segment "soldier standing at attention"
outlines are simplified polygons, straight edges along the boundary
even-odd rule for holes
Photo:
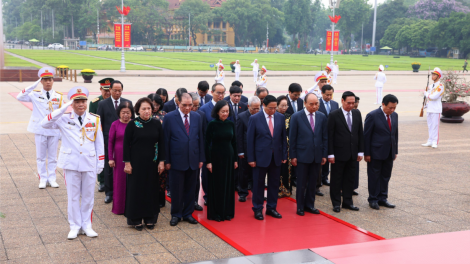
[[[103,171],[105,158],[104,149],[103,135],[100,122],[100,117],[94,114],[86,112],[87,106],[88,90],[84,87],[77,86],[71,89],[68,94],[69,103],[47,115],[41,122],[43,128],[60,130],[62,137],[58,167],[63,168],[66,185],[68,198],[68,219],[70,226],[70,231],[68,235],[68,239],[75,239],[78,234],[85,234],[89,237],[97,237],[98,235],[92,228],[91,220],[94,201],[94,192],[96,181],[96,175]],[[65,113],[69,105],[73,110],[69,113]]]
[[[100,85],[100,89],[101,95],[98,97],[90,101],[89,108],[89,112],[97,115],[98,103],[101,101],[110,97],[111,95],[109,90],[111,82],[115,81],[114,80],[113,78],[105,78],[99,81]],[[98,178],[99,186],[98,191],[100,192],[104,192],[105,190],[104,177],[104,172],[102,172],[96,177]]]
[[[327,83],[327,84],[331,85],[333,80],[332,79],[331,72],[332,74],[332,68],[334,68],[334,66],[330,66],[328,63],[325,68],[325,72],[326,72],[328,78]]]
[[[252,69],[253,73],[254,81],[256,83],[258,78],[259,66],[257,59],[255,59],[253,63],[249,64],[252,66],[253,66],[253,71]]]
[[[427,143],[421,145],[427,147],[437,148],[439,141],[439,128],[440,116],[442,112],[442,104],[441,100],[444,93],[445,86],[439,81],[442,76],[442,71],[436,67],[432,73],[432,79],[434,83],[429,85],[425,94],[427,101],[426,105],[427,113],[427,120],[429,136]]]
[[[387,81],[385,73],[382,71],[384,71],[384,67],[385,66],[381,65],[379,67],[379,73],[378,71],[374,77],[374,80],[376,80],[375,86],[376,88],[376,102],[373,104],[381,104],[382,102],[382,96],[383,86],[386,81]]]
[[[224,85],[224,82],[225,74],[223,70],[224,70],[224,66],[222,64],[218,66],[218,73],[216,77],[215,78],[215,82]]]
[[[267,84],[267,75],[266,77],[267,70],[265,66],[262,66],[260,72],[261,76],[260,80],[256,82],[257,88],[264,87],[262,88],[266,88]]]
[[[60,133],[58,129],[50,130],[44,129],[39,125],[42,119],[53,111],[61,107],[64,102],[62,93],[57,92],[52,89],[53,83],[54,69],[50,67],[43,67],[38,72],[39,80],[32,85],[20,92],[16,99],[23,102],[31,102],[33,106],[32,114],[28,126],[27,130],[35,134],[36,156],[37,166],[39,181],[39,189],[45,189],[47,184],[54,188],[60,187],[56,182],[57,149],[60,137]],[[42,85],[42,89],[35,89],[40,82]],[[48,161],[46,168],[46,157]]]

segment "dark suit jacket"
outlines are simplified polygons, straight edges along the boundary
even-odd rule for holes
[[[242,95],[241,98],[240,102],[242,102],[246,104],[248,104],[248,98],[246,96]],[[229,101],[230,101],[230,96],[226,96],[224,99],[224,100]]]
[[[237,149],[239,153],[244,153],[246,156],[247,146],[247,131],[249,119],[251,115],[252,114],[248,111],[244,111],[244,112],[239,114],[238,117],[236,125],[237,146]]]
[[[190,169],[195,170],[199,169],[199,162],[205,162],[204,149],[204,140],[200,117],[198,113],[191,112],[189,117],[190,129],[189,137],[186,131],[179,111],[174,111],[165,115],[163,126],[163,130],[165,138],[165,143],[166,159],[165,164],[171,164],[171,168],[176,170],[183,171]]]
[[[248,108],[246,104],[240,101],[238,104],[238,115],[247,110],[248,110]],[[232,116],[233,120],[237,120],[237,119],[233,110],[233,106],[230,100],[230,99],[226,102],[228,102],[230,110],[230,116]],[[237,123],[235,122],[234,122],[235,124]]]
[[[175,104],[175,100],[173,97],[173,99],[165,103],[162,110],[167,113],[171,112],[177,109],[176,102]]]
[[[200,101],[200,105],[201,107],[205,104],[211,101],[213,97],[212,95],[208,94],[206,94],[204,98],[204,102],[205,100],[204,104],[202,101]],[[199,98],[200,98],[200,97],[198,94]]]
[[[394,112],[390,117],[392,126],[391,132],[384,113],[380,107],[379,108],[367,114],[364,125],[364,143],[365,147],[364,152],[364,156],[371,156],[372,159],[381,160],[387,159],[391,152],[394,159],[396,154],[398,154],[398,114]]]
[[[288,99],[287,101],[288,105],[288,110],[287,108],[286,112],[292,115],[294,114],[294,111],[289,98],[289,95],[287,95]],[[297,112],[303,109],[304,103],[303,105],[303,100],[300,98],[298,98],[297,101]]]
[[[322,99],[319,99],[320,105],[318,111],[322,112],[324,114],[328,117],[328,114],[326,110],[325,104],[324,104]],[[330,100],[330,113],[334,111],[335,110],[339,109],[339,105],[336,101]]]
[[[336,160],[345,161],[352,159],[357,159],[358,153],[360,152],[364,152],[364,142],[363,127],[361,113],[356,109],[351,110],[352,116],[352,131],[349,130],[345,117],[341,108],[331,112],[328,118],[328,155],[334,155]]]
[[[110,128],[113,122],[119,119],[119,117],[114,106],[112,96],[108,98],[99,102],[98,105],[97,113],[96,114],[100,116],[100,120],[102,127],[103,135],[104,137],[108,137]],[[132,102],[129,100],[121,97],[120,100],[120,104],[124,103],[125,102],[129,102],[131,106],[132,107],[133,107]],[[132,115],[131,119],[134,119],[135,117],[136,116]]]
[[[208,124],[208,123],[213,120],[212,116],[211,115],[212,110],[214,107],[215,106],[211,103],[207,103],[199,109],[201,111],[205,113],[205,117],[207,122],[206,123],[206,128]],[[232,115],[232,109],[231,111],[229,106],[229,109],[230,113],[228,118],[227,119],[235,123],[233,118]]]
[[[298,162],[305,163],[321,163],[322,158],[327,158],[328,135],[327,118],[323,113],[317,111],[315,114],[315,132],[312,131],[308,118],[304,110],[295,113],[291,118],[289,128],[289,148],[290,158],[297,158]]]
[[[202,126],[203,133],[204,139],[205,137],[205,132],[207,124],[206,118],[205,117],[205,113],[202,111],[198,110],[195,112],[199,114],[201,118],[200,117],[201,122],[200,122]]]
[[[247,158],[247,162],[256,162],[256,167],[267,167],[270,165],[272,157],[270,153],[273,153],[276,166],[280,166],[283,160],[287,160],[287,138],[286,131],[285,116],[277,112],[274,115],[274,122],[273,135],[272,137],[265,117],[264,111],[261,111],[256,114],[251,116],[249,119],[247,133],[247,150],[246,154]]]

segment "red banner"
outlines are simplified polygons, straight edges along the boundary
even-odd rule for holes
[[[327,51],[331,51],[332,36],[332,32],[331,31],[327,31],[326,38],[326,44],[325,50]],[[339,49],[339,31],[335,31],[334,34],[333,47],[333,51],[338,51]]]
[[[120,23],[116,23],[114,24],[115,42],[115,47],[122,47],[122,30],[121,25]],[[125,48],[129,48],[131,45],[131,24],[127,23],[125,24],[124,25],[124,46]]]

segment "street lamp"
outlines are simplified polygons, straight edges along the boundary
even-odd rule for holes
[[[332,20],[332,31],[331,42],[331,46],[330,65],[333,65],[334,61],[333,59],[333,55],[334,37],[334,30],[335,24]],[[333,18],[335,18],[335,8],[338,8],[339,6],[340,0],[330,0],[330,8],[334,9],[333,10]]]
[[[377,0],[375,0],[374,13],[373,30],[372,43],[372,47],[375,47],[375,39],[376,27],[376,23],[377,7]],[[374,53],[372,50],[372,54]]]
[[[122,8],[121,10],[123,11],[121,14],[121,38],[122,44],[121,49],[122,47],[121,58],[121,65],[120,72],[124,72],[126,71],[125,62],[124,45],[124,8],[123,4],[123,0],[121,0],[122,4]]]

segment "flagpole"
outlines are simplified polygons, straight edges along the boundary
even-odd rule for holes
[[[124,45],[124,9],[123,0],[122,1],[122,7],[121,12],[122,10],[121,19],[121,38],[122,44],[121,61],[121,65],[120,72],[124,72],[126,71],[125,62]]]

